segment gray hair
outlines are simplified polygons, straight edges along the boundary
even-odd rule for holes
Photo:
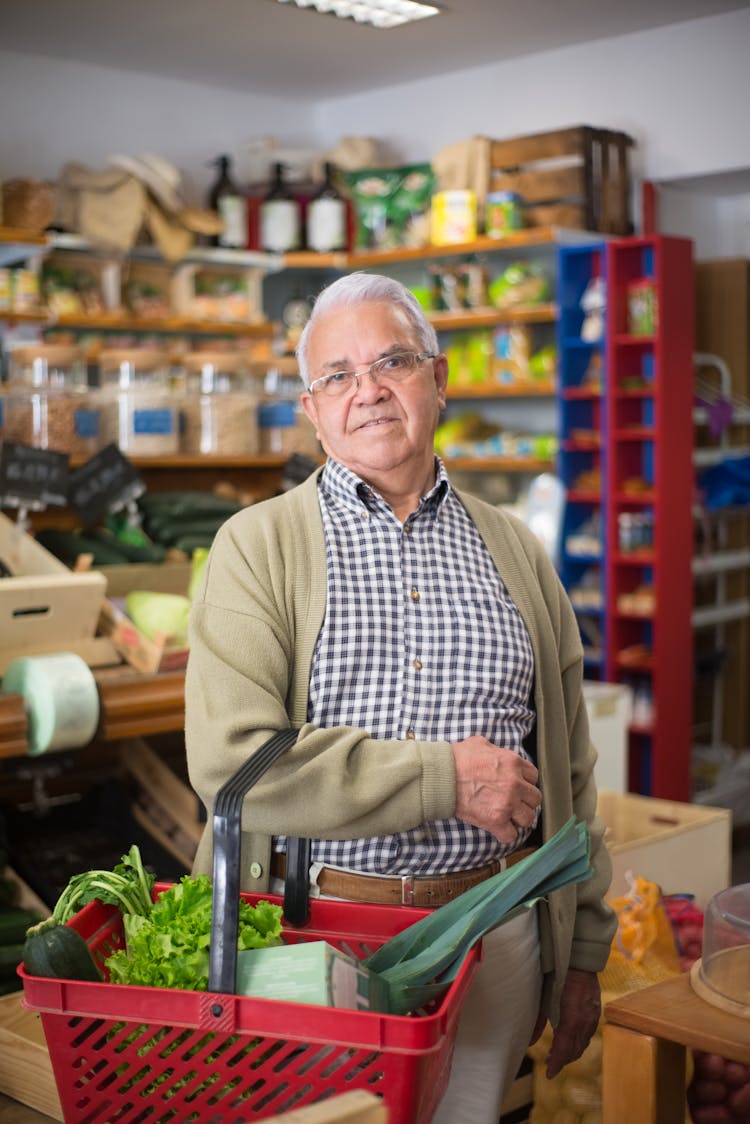
[[[402,309],[415,329],[421,350],[436,356],[439,352],[437,333],[427,319],[421,306],[409,289],[391,277],[359,271],[343,276],[324,288],[316,298],[311,315],[302,332],[296,350],[299,372],[305,386],[309,386],[308,350],[310,333],[317,319],[337,307],[369,303],[385,302],[394,304]]]

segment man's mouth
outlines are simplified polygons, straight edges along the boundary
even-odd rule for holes
[[[377,427],[382,425],[391,423],[395,420],[391,417],[380,417],[371,419],[360,424],[357,429]]]

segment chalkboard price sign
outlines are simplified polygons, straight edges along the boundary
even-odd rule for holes
[[[103,514],[116,511],[145,492],[145,486],[132,464],[123,455],[116,444],[112,442],[71,473],[67,500],[77,511],[84,525],[92,524]]]
[[[66,506],[69,475],[67,454],[11,442],[3,442],[0,454],[0,495],[4,504],[19,507],[42,508],[51,505]]]

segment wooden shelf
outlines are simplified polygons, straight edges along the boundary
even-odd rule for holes
[[[119,313],[106,313],[98,315],[83,315],[79,316],[65,315],[56,318],[50,315],[45,318],[50,328],[66,328],[84,331],[161,332],[165,333],[204,334],[231,336],[246,336],[264,338],[273,336],[276,329],[272,322],[244,323],[229,321],[204,321],[181,317],[155,318],[145,318]]]
[[[109,742],[129,737],[144,736],[181,731],[184,726],[184,671],[165,672],[151,676],[140,674],[128,666],[96,670],[94,676],[99,694],[100,718],[95,740]],[[28,724],[23,697],[19,694],[0,694],[0,759],[28,755]]]
[[[550,303],[519,306],[502,309],[492,308],[479,308],[470,310],[429,312],[427,315],[430,322],[436,330],[444,331],[462,329],[490,328],[509,323],[554,323],[557,317],[557,305]]]
[[[490,472],[504,472],[517,473],[528,472],[539,473],[553,471],[553,461],[520,457],[487,456],[483,457],[445,457],[446,466],[455,471]]]
[[[554,397],[555,393],[555,386],[553,382],[521,382],[505,384],[491,383],[481,383],[464,386],[449,383],[447,390],[447,398],[452,399],[496,399],[519,398]]]

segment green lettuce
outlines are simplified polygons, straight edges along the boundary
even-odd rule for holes
[[[175,988],[204,991],[208,990],[209,952],[211,929],[212,885],[208,876],[202,874],[194,877],[187,875],[158,896],[147,914],[126,914],[123,919],[126,947],[112,954],[105,963],[111,981],[130,985]],[[255,907],[241,899],[239,910],[238,949],[262,948],[282,944],[281,907],[262,900]]]

